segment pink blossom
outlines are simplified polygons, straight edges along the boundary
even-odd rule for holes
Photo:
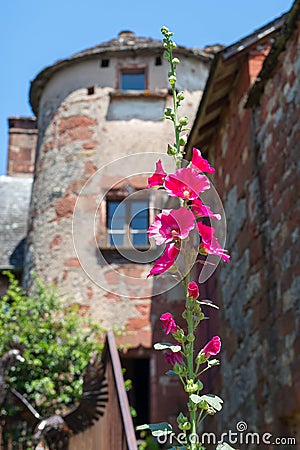
[[[181,206],[178,210],[163,210],[162,213],[158,214],[155,219],[152,225],[149,227],[148,232],[150,238],[154,238],[157,245],[171,242],[176,239],[183,239],[187,238],[188,234],[195,226],[194,216],[191,211]]]
[[[200,249],[204,251],[207,254],[213,254],[221,257],[225,262],[229,262],[230,256],[226,252],[226,250],[221,247],[217,239],[214,235],[215,229],[200,222],[197,223],[197,228],[202,239],[202,241],[200,245]]]
[[[158,160],[156,163],[156,169],[152,176],[148,178],[148,183],[147,188],[158,186],[162,186],[165,178],[167,174],[163,169],[161,160]]]
[[[164,354],[163,356],[167,363],[171,364],[173,367],[175,363],[178,363],[180,365],[182,364],[183,360],[182,356],[180,352],[172,352],[171,350],[167,350]]]
[[[148,279],[148,277],[166,272],[169,268],[173,266],[178,255],[180,250],[177,248],[175,243],[170,243],[172,244],[167,244],[163,254],[154,262],[154,265],[147,277]]]
[[[206,355],[204,356],[209,357],[213,355],[217,355],[220,351],[221,347],[221,341],[219,337],[220,336],[214,336],[205,346],[200,352],[200,353]]]
[[[196,282],[190,282],[188,285],[188,296],[192,298],[197,299],[199,295],[199,290],[198,286]]]
[[[165,334],[167,335],[171,332],[172,333],[176,333],[178,327],[171,313],[168,312],[161,315],[160,319],[162,322],[162,326],[164,329]]]
[[[215,168],[211,167],[208,161],[202,157],[200,150],[196,149],[198,148],[193,148],[192,161],[191,160],[192,166],[193,166],[197,168],[202,172],[206,172],[211,174],[215,172]]]
[[[173,197],[177,197],[181,198],[185,200],[193,200],[198,198],[199,193],[209,189],[210,185],[209,181],[205,175],[201,175],[195,170],[191,168],[183,168],[179,169],[173,174],[168,175],[165,179],[164,186],[169,195]]]
[[[196,217],[207,217],[214,218],[218,220],[221,220],[221,216],[220,214],[216,214],[212,212],[209,206],[204,205],[200,199],[194,199],[191,205],[191,209],[195,216]]]

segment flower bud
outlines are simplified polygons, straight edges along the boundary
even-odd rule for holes
[[[170,117],[172,116],[172,112],[173,112],[171,108],[166,108],[164,112],[164,113],[166,117]]]
[[[197,383],[194,383],[194,380],[190,379],[186,381],[188,382],[187,383],[185,387],[185,391],[189,393],[192,393],[197,392],[198,388],[198,387]]]
[[[199,290],[198,286],[196,282],[190,282],[188,285],[188,296],[192,298],[197,299],[199,296]]]
[[[178,92],[177,96],[177,100],[181,101],[184,100],[185,96],[184,98],[184,93],[185,92],[182,91]]]
[[[172,86],[173,85],[176,83],[176,76],[175,75],[171,75],[169,78],[169,82]]]
[[[188,118],[186,116],[182,116],[184,117],[180,118],[179,123],[184,126],[188,124]]]
[[[181,146],[182,146],[186,145],[187,139],[184,135],[182,138],[181,136],[179,142]]]
[[[219,353],[221,348],[221,341],[219,337],[220,336],[214,336],[205,346],[200,352],[201,354],[205,355],[206,358],[208,358],[213,355],[215,355]]]
[[[179,59],[175,57],[175,58],[172,59],[172,62],[175,66],[180,63],[180,60]]]
[[[177,154],[177,150],[176,147],[172,146],[169,143],[168,146],[167,153],[169,156],[173,156]]]

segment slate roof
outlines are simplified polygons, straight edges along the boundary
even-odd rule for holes
[[[23,268],[24,251],[27,229],[27,223],[32,184],[32,178],[21,178],[5,176],[0,176],[0,269],[10,269],[19,270]]]
[[[121,54],[124,56],[138,52],[138,54],[145,52],[162,56],[164,50],[162,41],[144,37],[139,37],[130,31],[124,31],[119,33],[118,37],[77,53],[65,59],[58,61],[52,65],[47,67],[41,71],[31,83],[30,92],[30,103],[35,114],[37,116],[39,103],[43,90],[53,74],[79,61],[90,59],[96,56],[109,57],[117,53]],[[212,57],[211,53],[201,49],[189,48],[178,45],[174,51],[180,55],[193,56],[206,61],[210,61]]]

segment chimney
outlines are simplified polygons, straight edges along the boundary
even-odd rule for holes
[[[124,30],[119,32],[118,36],[119,40],[121,38],[134,37],[135,35],[135,33],[129,30]]]
[[[33,176],[35,155],[38,133],[36,118],[22,117],[10,117],[8,120],[9,133],[8,152],[7,175],[19,177],[29,177]]]

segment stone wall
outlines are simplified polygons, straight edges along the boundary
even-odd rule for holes
[[[228,226],[228,240],[226,245],[231,255],[231,263],[220,268],[218,280],[218,289],[221,306],[219,318],[219,328],[223,343],[221,379],[219,393],[225,400],[223,412],[218,423],[219,431],[236,430],[236,423],[242,420],[247,422],[249,431],[269,432],[276,436],[295,436],[294,424],[299,420],[300,407],[299,320],[300,316],[299,303],[300,292],[299,263],[299,228],[300,224],[299,181],[299,95],[300,89],[298,76],[300,67],[299,36],[298,30],[288,42],[271,77],[266,83],[259,105],[245,110],[245,103],[253,75],[252,70],[255,66],[250,56],[241,68],[231,95],[229,107],[224,110],[221,126],[217,131],[213,152],[208,156],[218,169],[214,181],[224,203]]]

